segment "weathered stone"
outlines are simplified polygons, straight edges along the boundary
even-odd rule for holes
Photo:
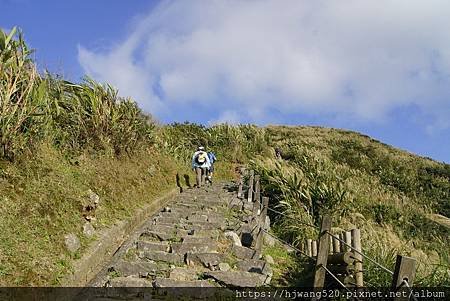
[[[264,258],[268,264],[272,265],[275,264],[273,257],[270,255],[265,255]]]
[[[265,274],[267,275],[272,274],[272,271],[269,265],[266,261],[262,260],[250,259],[239,261],[236,265],[237,270],[245,271],[255,273]]]
[[[258,287],[264,285],[267,277],[261,274],[241,271],[212,271],[210,272],[206,272],[205,276],[213,278],[219,282],[225,284],[226,286],[237,287]]]
[[[219,265],[219,263],[223,262],[225,258],[225,255],[220,253],[188,253],[186,256],[186,264],[191,266],[194,265],[203,265],[203,266],[208,268]]]
[[[163,224],[172,224],[174,225],[180,222],[181,218],[175,217],[155,217],[154,220],[156,223],[156,225]]]
[[[170,246],[168,242],[164,241],[160,242],[138,241],[137,244],[137,250],[142,251],[160,251],[169,252],[170,248]]]
[[[183,238],[183,243],[187,243],[206,244],[213,244],[214,242],[215,241],[211,238],[207,237],[201,237],[189,235],[188,235]]]
[[[206,280],[188,281],[181,281],[172,279],[164,278],[159,278],[159,277],[154,280],[153,285],[155,287],[207,287],[215,287],[215,285]]]
[[[100,200],[99,196],[90,189],[88,191],[88,196],[90,204],[94,205],[96,208],[100,202]]]
[[[65,245],[69,252],[71,253],[75,253],[80,247],[80,242],[78,238],[75,234],[71,233],[64,237],[65,239]]]
[[[109,285],[112,287],[152,287],[152,283],[149,281],[143,278],[123,277],[116,277],[118,278],[113,278],[109,280]]]
[[[95,231],[95,230],[91,223],[87,222],[83,225],[83,234],[87,237],[92,237],[94,235]]]
[[[227,263],[219,263],[218,267],[220,271],[229,271],[231,268],[229,264]]]
[[[257,251],[243,246],[239,246],[233,245],[232,250],[233,253],[237,258],[242,259],[251,259],[255,257],[258,258],[259,256],[259,252],[257,252]]]
[[[175,233],[174,229],[170,229],[170,231],[158,231],[157,229],[151,230],[146,230],[140,235],[140,239],[149,240],[154,240],[165,241],[173,239],[175,235]]]
[[[210,252],[212,253],[217,252],[218,246],[217,248],[217,244],[211,243],[187,243],[184,242],[180,243],[174,243],[171,245],[171,249],[173,253],[185,254],[188,253],[205,253]]]
[[[251,212],[252,212],[253,208],[253,203],[251,202],[244,202],[243,207],[244,211]]]
[[[188,221],[193,223],[200,222],[206,222],[208,220],[208,216],[203,214],[202,215],[198,214],[194,214],[196,215],[192,215],[188,217]]]
[[[145,261],[129,262],[122,260],[118,261],[115,265],[108,270],[112,271],[116,271],[119,275],[124,277],[133,276],[138,276],[142,273],[155,273],[160,267],[155,263],[153,263]]]
[[[242,200],[237,198],[233,198],[229,204],[229,207],[230,209],[241,210],[243,206],[243,202]]]
[[[202,230],[198,229],[200,230],[193,230],[192,232],[194,237],[206,237],[211,238],[215,240],[217,240],[219,236],[220,232],[219,230]]]
[[[226,237],[232,240],[233,244],[237,246],[242,246],[242,245],[241,241],[239,237],[236,233],[231,231],[228,231],[224,233],[225,237]]]
[[[170,270],[170,274],[169,278],[175,280],[184,281],[188,281],[197,280],[198,278],[197,272],[195,270],[187,268],[175,267],[171,272]]]
[[[270,235],[266,233],[263,233],[263,240],[264,244],[271,247],[275,246],[276,242],[276,239]]]
[[[184,262],[184,256],[179,254],[174,253],[170,253],[158,251],[146,251],[142,252],[139,252],[139,257],[142,258],[146,258],[151,260],[165,262],[180,265]]]
[[[208,218],[208,222],[219,225],[226,225],[227,223],[226,219],[222,216],[215,214],[217,215],[209,215]]]
[[[186,219],[187,215],[185,212],[160,212],[155,218],[159,219],[160,218],[178,219],[178,220],[182,219]]]

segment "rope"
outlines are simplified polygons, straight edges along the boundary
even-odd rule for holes
[[[301,250],[285,241],[272,234],[266,230],[262,228],[261,229],[262,231],[267,234],[274,238],[283,244],[283,245],[288,246],[298,252],[311,259],[312,260],[316,261],[317,259],[313,257],[310,256]]]
[[[335,280],[335,281],[348,291],[351,292],[350,289],[345,286],[345,284],[344,284],[329,270],[326,266],[322,265],[320,266],[325,269],[325,271],[331,275]]]
[[[301,221],[297,221],[296,219],[296,222],[306,226],[307,226],[317,229],[321,229],[318,226],[308,223]],[[281,215],[288,218],[293,219],[293,218],[279,211],[273,209],[269,207],[268,206],[268,210],[272,211],[273,212]]]
[[[393,272],[387,268],[377,262],[373,259],[359,251],[343,240],[342,240],[338,237],[334,235],[328,231],[325,232],[344,244],[349,247],[357,253],[359,254],[373,263],[384,270],[392,275],[394,275],[394,272]]]

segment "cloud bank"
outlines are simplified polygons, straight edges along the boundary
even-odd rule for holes
[[[327,1],[285,0],[251,0],[209,1],[193,0],[189,1],[163,1],[146,15],[134,20],[128,36],[106,51],[86,48],[79,44],[78,59],[85,71],[99,80],[107,81],[119,88],[121,94],[132,96],[146,111],[167,119],[171,113],[181,108],[187,116],[194,110],[208,115],[205,121],[251,122],[271,119],[273,111],[279,114],[308,114],[368,122],[392,118],[392,111],[403,108],[410,108],[426,119],[426,126],[430,130],[450,128],[450,30],[450,2],[445,0],[365,0]]]

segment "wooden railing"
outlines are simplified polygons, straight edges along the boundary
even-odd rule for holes
[[[392,290],[411,290],[415,275],[416,262],[414,258],[398,255],[394,271],[390,270],[363,253],[361,243],[361,233],[359,229],[353,229],[336,233],[331,233],[332,221],[331,216],[322,216],[321,227],[305,224],[316,228],[320,231],[317,239],[307,239],[302,247],[298,248],[278,238],[280,241],[315,261],[315,274],[313,286],[317,288],[322,288],[334,282],[346,288],[364,286],[363,275],[363,260],[370,261],[382,270],[392,275]],[[263,234],[267,231],[265,225],[268,209],[279,214],[284,214],[269,207],[269,198],[261,196],[260,176],[253,171],[241,170],[241,174],[238,189],[238,198],[247,201],[243,208],[251,211],[251,223],[247,235],[252,238],[250,245],[260,252],[261,251]],[[246,186],[244,182],[245,177],[249,180]]]

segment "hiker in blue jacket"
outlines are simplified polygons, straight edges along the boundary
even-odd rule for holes
[[[200,187],[205,184],[207,173],[211,165],[208,155],[205,151],[204,147],[203,146],[199,146],[197,150],[194,154],[192,158],[192,168],[196,173],[196,187]]]
[[[207,178],[210,183],[212,183],[212,178],[214,170],[214,164],[217,159],[214,153],[215,152],[210,151],[208,152],[208,156],[210,163],[210,167],[208,172],[208,176]]]

